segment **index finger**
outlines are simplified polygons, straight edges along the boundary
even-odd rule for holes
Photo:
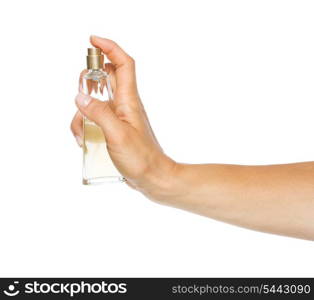
[[[120,46],[113,41],[108,39],[102,38],[95,36],[91,36],[90,40],[93,46],[100,48],[112,63],[115,67],[117,84],[117,93],[122,92],[137,92],[136,83],[135,68],[135,64],[133,58],[128,55]]]

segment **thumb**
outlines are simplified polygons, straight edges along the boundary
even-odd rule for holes
[[[91,121],[95,122],[99,127],[101,127],[108,142],[111,137],[115,136],[119,129],[122,129],[122,123],[120,119],[114,113],[109,105],[108,101],[101,101],[91,97],[91,96],[81,93],[79,93],[75,99],[76,104],[81,113]]]

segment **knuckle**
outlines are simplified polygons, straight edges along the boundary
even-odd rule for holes
[[[128,55],[127,58],[127,62],[130,66],[135,67],[135,59],[132,57]]]
[[[140,113],[141,112],[141,108],[137,103],[133,102],[132,102],[130,103],[129,103],[117,106],[115,110],[116,115],[121,118],[127,117],[127,116]]]
[[[110,39],[107,40],[111,43],[112,43],[112,48],[114,48],[118,47],[118,44],[114,41]]]

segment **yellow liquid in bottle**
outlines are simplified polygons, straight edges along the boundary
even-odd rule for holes
[[[101,183],[105,181],[109,182],[113,181],[117,181],[121,176],[111,160],[111,159],[107,150],[106,145],[105,139],[101,128],[94,123],[85,118],[84,121],[84,130],[83,153],[83,184],[92,184]]]

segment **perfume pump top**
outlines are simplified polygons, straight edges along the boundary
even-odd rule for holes
[[[101,49],[99,48],[88,48],[88,55],[101,55]]]
[[[101,49],[97,48],[88,48],[87,63],[87,68],[90,69],[95,69],[93,70],[102,69],[103,67],[104,60],[104,56],[101,52]]]

